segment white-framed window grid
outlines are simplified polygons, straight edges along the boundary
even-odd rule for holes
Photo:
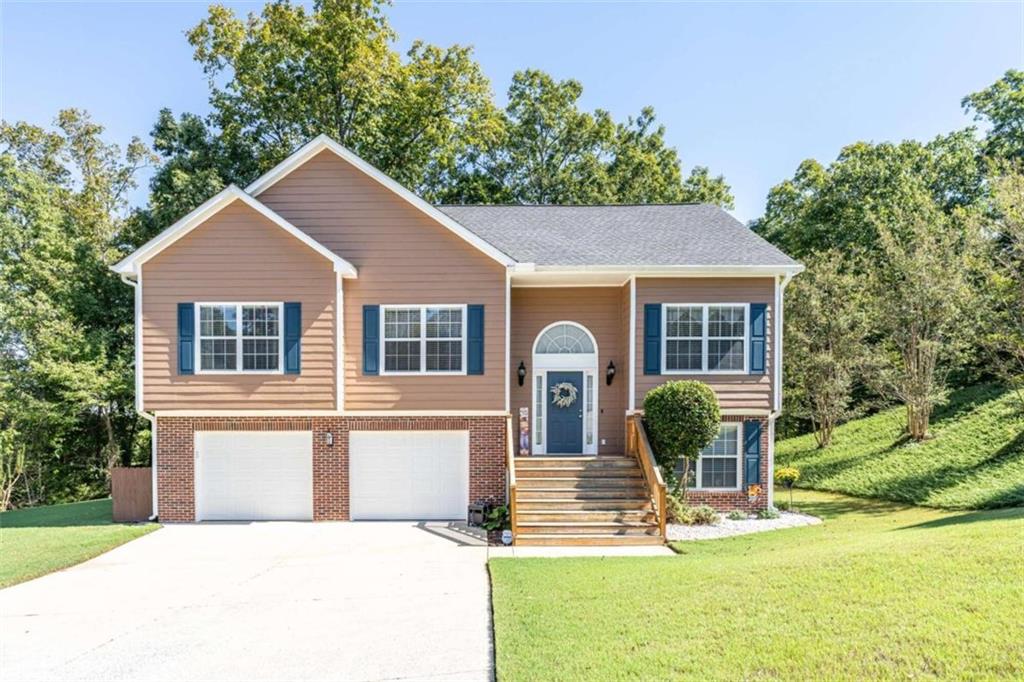
[[[668,303],[662,305],[661,364],[663,374],[749,374],[749,349],[750,345],[749,330],[750,308],[749,303]],[[709,345],[713,344],[734,343],[741,340],[741,366],[723,369],[710,367]],[[693,349],[698,341],[700,346],[700,368],[692,368]],[[676,368],[670,367],[669,357],[674,355]],[[685,357],[690,360],[684,368],[680,359]],[[699,310],[700,320],[693,319]],[[674,347],[674,353],[669,353],[670,344]],[[711,320],[713,309],[716,313],[715,319]],[[737,327],[741,333],[735,336]],[[719,358],[727,357],[728,353]]]
[[[194,302],[195,337],[194,365],[196,374],[283,374],[284,356],[283,329],[283,302],[264,302],[249,301],[245,302]]]
[[[381,375],[467,375],[467,304],[390,304],[381,306],[380,325],[380,351],[379,366]],[[418,348],[417,360],[413,364],[410,351],[414,347]],[[390,353],[393,369],[389,369],[389,342],[393,351],[405,351]],[[458,353],[452,353],[451,349],[454,342],[459,344]],[[446,366],[450,368],[428,369],[431,362],[440,367]],[[453,361],[457,361],[458,369],[450,369]],[[455,336],[451,331],[457,327],[459,333]]]
[[[739,422],[725,422],[720,425],[719,431],[714,441],[702,450],[696,466],[691,472],[694,478],[691,482],[690,490],[719,491],[734,491],[742,489],[743,479],[743,424]],[[677,476],[682,474],[682,461],[676,467]],[[734,478],[731,483],[728,482],[730,478]]]

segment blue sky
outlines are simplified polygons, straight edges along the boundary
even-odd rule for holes
[[[1024,2],[952,3],[906,3],[479,2],[400,2],[388,11],[403,48],[416,38],[439,44],[470,44],[501,101],[513,71],[531,66],[583,82],[585,107],[606,109],[619,119],[653,104],[686,168],[698,163],[726,176],[736,194],[736,216],[746,221],[761,214],[769,187],[790,176],[803,158],[833,159],[843,145],[858,140],[925,139],[972,123],[961,111],[960,98],[993,82],[1008,68],[1024,68]],[[86,108],[116,142],[147,135],[160,107],[203,113],[208,110],[206,83],[182,34],[205,14],[207,2],[16,2],[0,0],[0,113],[4,119],[48,124],[61,107]],[[259,9],[263,2],[229,2],[239,13]]]

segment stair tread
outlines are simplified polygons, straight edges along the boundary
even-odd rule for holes
[[[657,523],[653,522],[637,521],[614,521],[574,521],[570,522],[546,521],[517,521],[517,527],[556,527],[575,526],[588,528],[593,527],[611,526],[620,527],[631,527],[642,528],[657,527]]]

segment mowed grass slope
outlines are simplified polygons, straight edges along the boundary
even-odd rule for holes
[[[1011,391],[992,385],[979,385],[955,392],[947,404],[936,410],[930,431],[932,438],[920,444],[908,439],[904,435],[905,413],[903,408],[895,408],[845,424],[836,429],[833,442],[827,449],[818,450],[812,434],[780,441],[776,445],[776,466],[793,465],[801,470],[800,487],[950,509],[980,509],[1024,505],[1024,418],[1016,395]]]
[[[1024,600],[1024,509],[956,513],[798,490],[798,506],[825,519],[823,525],[699,543],[678,543],[676,557],[549,559],[499,559],[490,561],[498,680],[570,680],[907,679],[1024,679],[1024,630],[1019,609]]]
[[[158,524],[115,524],[112,520],[112,500],[106,499],[76,503],[24,509],[0,513],[0,588],[21,582],[85,561],[124,543],[158,529]]]

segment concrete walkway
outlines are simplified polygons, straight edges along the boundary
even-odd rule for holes
[[[486,547],[461,542],[460,535],[423,524],[390,523],[271,523],[168,526],[88,562],[0,592],[0,680],[32,680],[493,680],[493,662]]]

